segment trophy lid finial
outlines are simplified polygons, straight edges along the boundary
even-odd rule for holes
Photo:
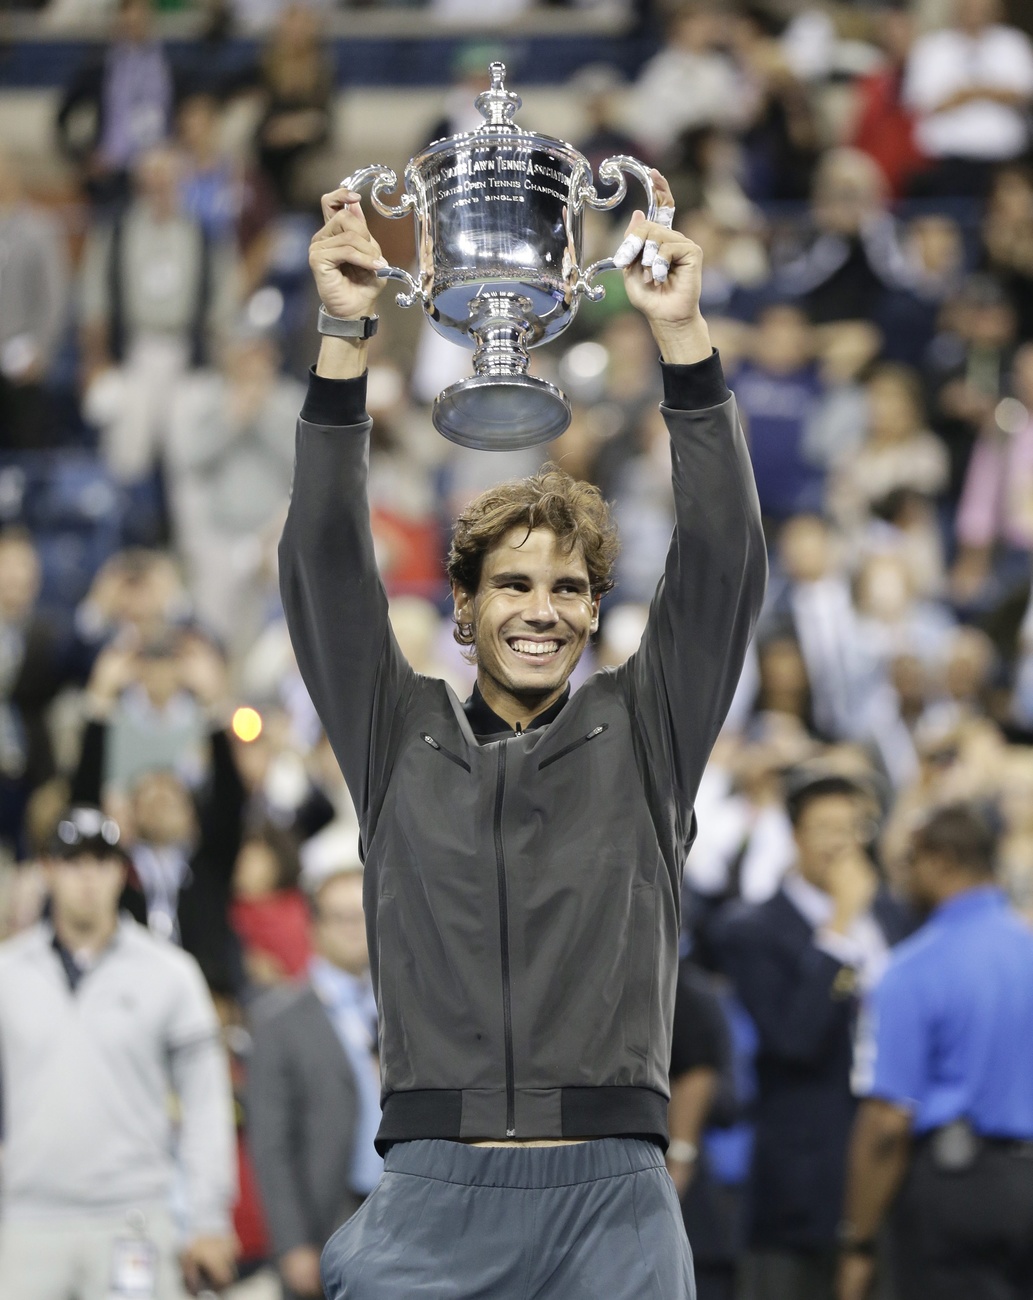
[[[478,130],[490,127],[504,127],[515,128],[514,117],[517,110],[521,107],[522,99],[518,94],[506,90],[505,83],[506,68],[502,62],[491,62],[489,69],[491,81],[490,89],[476,96],[475,105],[486,120]]]

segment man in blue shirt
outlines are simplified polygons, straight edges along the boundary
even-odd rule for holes
[[[852,1133],[838,1300],[864,1300],[872,1285],[876,1236],[892,1206],[892,1256],[899,1300],[1027,1300],[1033,1293],[1033,936],[994,883],[995,839],[983,817],[969,805],[952,804],[933,812],[914,835],[911,860],[912,887],[917,901],[933,908],[929,921],[897,950],[870,1002],[867,1028],[859,1044],[857,1088],[865,1096]]]

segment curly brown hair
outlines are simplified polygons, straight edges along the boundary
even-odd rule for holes
[[[452,585],[472,595],[478,590],[484,556],[513,528],[524,527],[528,533],[537,528],[550,529],[569,553],[580,546],[585,559],[593,599],[613,589],[612,573],[619,549],[618,533],[609,506],[596,486],[576,479],[551,462],[529,477],[503,483],[480,494],[461,513],[454,526],[446,572]],[[472,625],[458,623],[453,636],[461,645],[471,645],[474,639]]]

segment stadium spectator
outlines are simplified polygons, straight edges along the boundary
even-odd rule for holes
[[[1033,98],[1033,48],[1026,33],[1003,23],[1001,0],[955,0],[955,26],[931,30],[916,41],[908,57],[903,99],[917,116],[916,141],[932,165],[916,177],[911,187],[912,194],[983,197],[987,192],[995,166],[1022,156],[1029,144],[1028,111]]]
[[[852,1135],[838,1300],[864,1300],[870,1289],[878,1232],[889,1215],[892,1228],[892,1272],[899,1296],[934,1300],[1026,1297],[1033,1286],[1033,1098],[1027,1084],[1033,1069],[1033,938],[995,883],[995,837],[984,816],[970,805],[955,803],[937,809],[918,826],[912,841],[909,875],[914,899],[933,914],[923,928],[897,950],[874,994],[858,1056],[858,1088],[864,1098]]]
[[[0,449],[8,450],[52,445],[60,439],[54,425],[54,412],[44,385],[68,320],[70,269],[66,233],[57,217],[27,197],[20,165],[6,149],[0,149]]]
[[[847,1140],[854,1107],[850,1089],[853,1032],[860,989],[872,986],[884,968],[890,944],[902,937],[906,923],[899,909],[879,887],[877,875],[864,850],[867,803],[859,786],[848,778],[811,772],[790,791],[788,806],[796,848],[796,864],[770,902],[728,914],[715,933],[719,959],[758,1030],[756,1134],[751,1175],[746,1293],[753,1300],[832,1300]]]
[[[50,915],[26,933],[0,946],[0,1033],[4,1104],[4,1178],[0,1243],[0,1293],[23,1300],[101,1300],[118,1290],[130,1294],[143,1281],[156,1300],[180,1300],[184,1279],[190,1288],[227,1285],[233,1278],[235,1245],[229,1219],[235,1183],[229,1077],[214,1007],[194,961],[118,912],[127,871],[116,824],[95,807],[73,806],[59,822],[45,867],[50,899]],[[171,1209],[174,1188],[185,1202],[182,1249]],[[177,1098],[177,1119],[169,1106],[170,1093]]]
[[[226,687],[221,663],[213,650],[188,645],[162,662],[159,671],[190,692],[207,722],[210,768],[205,795],[196,802],[182,780],[169,766],[141,767],[121,798],[133,829],[126,846],[143,896],[144,913],[148,926],[162,937],[179,943],[198,960],[207,977],[222,987],[240,986],[239,960],[228,918],[231,879],[241,840],[244,793],[226,733],[216,719]],[[139,682],[142,661],[135,655],[112,646],[99,657],[88,688],[89,719],[84,732],[79,762],[72,781],[72,798],[98,804],[105,791],[110,747],[115,738],[116,710],[122,693]],[[139,728],[140,737],[154,744],[169,740],[145,717]]]
[[[1003,286],[1017,315],[1017,336],[1020,341],[1033,341],[1033,176],[1027,166],[1013,166],[1000,169],[993,180],[982,225],[983,257],[987,268]]]
[[[23,850],[22,827],[27,803],[33,791],[56,774],[53,743],[47,720],[47,710],[69,677],[65,648],[57,626],[38,606],[42,575],[40,559],[30,533],[16,526],[0,531],[0,839],[8,849]]]
[[[1018,348],[1011,365],[1009,388],[1012,395],[998,403],[980,424],[978,435],[969,460],[955,522],[959,550],[953,572],[955,592],[966,597],[997,601],[1008,596],[1009,590],[1028,580],[1033,536],[1033,342]]]
[[[251,83],[260,100],[260,117],[256,136],[257,162],[282,207],[291,211],[302,202],[300,165],[329,140],[331,128],[330,98],[333,86],[333,69],[320,37],[318,18],[310,7],[302,3],[288,3],[280,10],[274,30],[265,47]]]
[[[177,537],[200,621],[235,652],[252,644],[267,616],[267,600],[258,576],[265,560],[261,537],[278,531],[289,493],[293,460],[290,413],[296,409],[304,394],[298,383],[279,372],[279,352],[273,339],[241,326],[222,352],[222,368],[201,370],[176,387],[168,421],[167,491]],[[213,554],[221,556],[218,566],[210,563]]]
[[[891,194],[896,198],[901,197],[911,176],[924,165],[924,156],[916,145],[913,114],[903,100],[903,86],[906,63],[915,36],[915,16],[908,8],[879,7],[872,14],[875,38],[883,56],[880,66],[860,79],[855,87],[855,117],[849,143],[873,158],[882,171]]]
[[[853,452],[847,451],[837,463],[829,485],[828,508],[841,527],[856,538],[866,523],[874,506],[902,488],[934,499],[946,488],[949,465],[943,444],[925,427],[924,402],[920,375],[898,365],[884,364],[872,370],[864,385],[867,420],[863,444]]]
[[[376,1184],[383,1165],[372,1144],[380,1121],[379,1084],[374,1054],[376,1014],[369,977],[362,906],[362,870],[330,867],[311,882],[315,954],[305,983],[272,992],[257,1006],[254,1017],[254,1051],[250,1067],[249,1100],[251,1146],[276,1257],[288,1300],[322,1296],[319,1268],[320,1253],[334,1230],[350,1216]]]
[[[172,148],[164,147],[141,154],[134,171],[136,197],[126,210],[92,228],[83,257],[79,305],[82,355],[87,386],[85,410],[101,428],[101,447],[111,471],[119,481],[132,486],[147,478],[164,449],[170,403],[175,389],[188,370],[204,363],[226,332],[235,308],[236,284],[235,254],[231,245],[209,240],[201,224],[185,215],[181,207],[182,159]]]
[[[310,926],[306,903],[298,888],[301,866],[297,844],[290,832],[268,824],[249,831],[243,839],[233,871],[233,900],[230,910],[231,924],[242,945],[244,966],[250,983],[259,989],[298,978],[305,973],[311,954]]]
[[[798,513],[820,511],[825,489],[825,468],[806,436],[817,419],[826,391],[815,354],[816,342],[803,310],[790,301],[771,303],[760,310],[748,356],[732,374],[738,405],[744,421],[763,515],[767,521],[778,522]]]
[[[652,159],[663,155],[684,131],[706,124],[736,124],[739,115],[738,84],[733,63],[721,48],[724,20],[718,10],[706,4],[693,4],[679,9],[669,22],[665,44],[642,69],[632,89],[626,117],[627,128]]]
[[[171,133],[177,87],[174,72],[161,43],[154,38],[152,0],[119,0],[111,41],[80,69],[62,96],[56,119],[58,139],[65,153],[79,168],[87,194],[100,206],[122,203],[128,195],[130,173],[143,154],[166,141]]]
[[[802,299],[813,322],[820,324],[877,318],[886,292],[905,282],[907,273],[894,221],[887,208],[888,188],[881,172],[872,158],[856,149],[838,148],[825,153],[816,169],[811,200],[814,236],[801,256],[780,271],[779,280],[784,293]]]

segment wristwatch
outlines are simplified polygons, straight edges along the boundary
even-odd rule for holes
[[[321,303],[317,318],[317,329],[320,334],[347,339],[364,340],[371,338],[377,333],[379,322],[379,315],[360,317],[356,319],[344,319],[332,316]]]

